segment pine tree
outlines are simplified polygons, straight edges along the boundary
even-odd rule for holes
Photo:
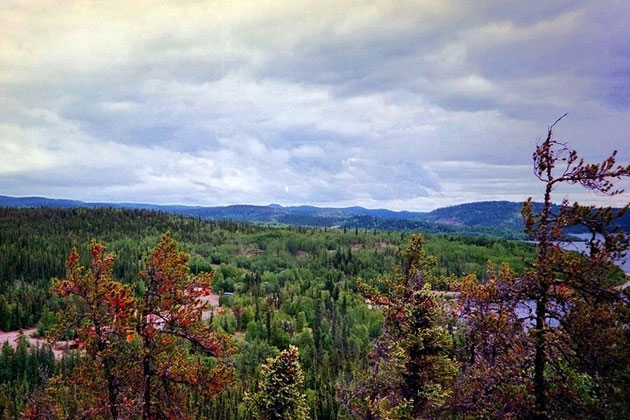
[[[80,397],[85,416],[118,418],[126,415],[126,408],[122,401],[128,385],[129,372],[125,368],[125,356],[128,352],[128,344],[124,338],[134,328],[131,323],[135,308],[135,303],[131,289],[112,278],[114,255],[105,255],[105,246],[93,240],[90,246],[91,264],[87,269],[79,263],[79,255],[75,248],[71,253],[67,261],[68,275],[63,279],[54,280],[52,290],[67,299],[67,309],[61,316],[59,324],[54,336],[59,337],[65,334],[67,330],[72,330],[77,334],[80,347],[86,353],[87,359],[75,372],[73,381],[81,387]]]
[[[479,284],[474,276],[465,277],[460,284],[460,315],[463,322],[465,347],[462,357],[463,369],[457,385],[458,397],[453,406],[454,411],[461,414],[492,418],[507,417],[546,419],[551,418],[623,418],[630,409],[630,312],[628,308],[628,296],[614,287],[622,276],[614,262],[627,254],[629,239],[614,223],[627,212],[628,206],[618,210],[570,203],[565,198],[559,206],[553,204],[554,192],[561,185],[577,185],[605,195],[615,195],[622,192],[614,188],[614,181],[630,176],[630,167],[615,164],[616,151],[602,163],[588,164],[564,143],[555,140],[553,134],[555,124],[549,127],[546,139],[537,147],[534,156],[534,173],[546,188],[541,209],[537,213],[531,198],[524,204],[522,212],[527,234],[537,242],[537,257],[531,267],[518,276],[505,266],[497,273],[491,271],[487,284]],[[578,227],[589,233],[588,254],[583,254],[566,249],[570,230]]]
[[[196,410],[191,403],[191,395],[209,399],[232,384],[232,370],[222,361],[232,351],[226,337],[218,337],[209,325],[202,322],[201,315],[207,306],[198,299],[209,291],[211,274],[190,275],[187,264],[189,255],[178,251],[176,242],[167,233],[152,253],[146,269],[139,274],[146,286],[143,296],[135,297],[129,288],[112,277],[114,256],[105,254],[105,247],[93,240],[91,246],[92,263],[87,269],[79,264],[79,254],[74,249],[67,262],[68,274],[66,278],[54,281],[53,290],[66,300],[67,310],[61,315],[54,336],[59,337],[69,331],[76,333],[79,347],[86,354],[68,376],[50,378],[50,382],[32,397],[23,416],[27,418],[92,418],[98,419],[139,418],[195,418]]]
[[[535,175],[546,186],[541,212],[535,213],[531,197],[523,207],[526,230],[538,243],[538,256],[534,269],[524,276],[525,297],[535,302],[534,327],[531,331],[535,349],[534,360],[534,373],[535,417],[545,419],[580,406],[584,399],[577,398],[562,407],[553,407],[556,402],[566,402],[571,396],[581,394],[575,388],[576,375],[585,374],[591,387],[611,387],[599,378],[604,359],[596,361],[587,366],[582,363],[585,357],[592,357],[593,349],[601,349],[599,357],[603,358],[619,352],[620,340],[628,337],[626,307],[610,278],[615,268],[614,261],[626,255],[629,245],[628,237],[613,222],[627,212],[630,204],[619,210],[572,204],[565,198],[558,212],[553,207],[553,191],[560,185],[579,185],[591,191],[610,196],[621,194],[623,190],[615,189],[615,181],[630,177],[630,167],[616,164],[616,151],[601,163],[587,163],[565,143],[554,140],[553,129],[562,117],[548,129],[547,136],[533,154]],[[582,256],[563,249],[559,242],[566,240],[566,229],[575,226],[583,226],[590,234],[589,255]],[[610,415],[610,402],[600,401],[597,405],[602,414]],[[594,394],[594,399],[607,399],[602,392],[601,388]],[[601,334],[591,334],[594,326],[602,326]],[[549,327],[550,318],[559,323],[556,328]],[[623,356],[619,353],[614,359],[622,363]]]
[[[232,371],[226,364],[218,362],[211,364],[183,346],[186,342],[205,355],[221,359],[230,354],[232,350],[227,337],[219,337],[208,324],[202,323],[202,312],[207,309],[207,304],[202,304],[198,298],[210,293],[210,282],[212,277],[211,273],[190,274],[187,264],[189,256],[178,250],[177,242],[167,233],[152,252],[148,266],[141,274],[146,284],[146,291],[138,306],[137,313],[141,315],[138,321],[137,330],[141,343],[142,386],[139,398],[142,404],[142,419],[164,418],[194,418],[195,410],[189,410],[189,390],[193,390],[206,397],[212,397],[223,390],[232,383]]]
[[[288,350],[281,352],[277,357],[267,359],[261,370],[261,378],[258,384],[258,391],[246,394],[245,399],[253,419],[258,420],[307,420],[307,409],[304,395],[302,391],[304,379],[302,369],[299,363],[299,353],[296,347],[290,346]]]
[[[372,369],[359,377],[351,388],[341,392],[341,401],[355,414],[367,419],[393,418],[400,419],[417,419],[436,413],[449,402],[452,395],[450,387],[458,368],[453,353],[453,340],[449,328],[452,320],[444,299],[431,291],[431,284],[437,280],[432,272],[437,262],[435,258],[426,256],[424,248],[424,238],[419,234],[413,236],[403,255],[403,264],[401,268],[396,267],[392,276],[382,278],[381,286],[386,292],[381,292],[374,286],[359,282],[365,298],[382,308],[385,318],[382,333],[372,352]]]

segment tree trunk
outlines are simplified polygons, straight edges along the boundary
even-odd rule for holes
[[[151,379],[150,364],[149,357],[145,355],[143,358],[144,387],[143,400],[143,420],[151,420]]]
[[[536,409],[535,417],[538,419],[547,419],[546,407],[545,388],[544,370],[545,368],[545,354],[544,325],[544,317],[545,313],[544,308],[546,305],[546,295],[541,299],[536,300],[536,325],[535,348],[534,375],[535,398],[536,402],[535,411]]]
[[[550,284],[550,269],[548,252],[551,245],[551,241],[549,235],[549,227],[551,207],[551,194],[553,186],[553,181],[551,169],[553,165],[549,164],[547,167],[547,182],[543,209],[540,220],[540,231],[538,239],[539,252],[538,256],[537,279],[538,295],[536,299],[536,328],[534,340],[535,348],[534,373],[535,415],[535,419],[547,419],[546,388],[544,373],[546,363],[545,354],[545,329],[546,306],[548,302],[548,291]]]
[[[117,406],[117,390],[115,382],[115,379],[111,373],[111,362],[109,359],[105,361],[105,372],[107,376],[108,387],[109,401],[109,406],[110,412],[112,419],[117,420],[119,416]]]

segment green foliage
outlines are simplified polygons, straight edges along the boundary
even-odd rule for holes
[[[61,360],[55,360],[51,347],[30,347],[26,338],[21,338],[15,350],[6,341],[2,346],[0,353],[0,419],[18,419],[26,404],[29,394],[46,382],[47,376],[71,372],[77,359],[76,354],[69,354]]]
[[[261,378],[258,384],[258,390],[254,393],[245,394],[245,401],[251,413],[252,418],[256,420],[307,420],[307,409],[305,397],[302,391],[304,381],[304,377],[299,361],[299,353],[297,347],[291,346],[274,358],[269,358],[261,369]]]
[[[373,231],[295,228],[273,228],[228,222],[205,221],[139,210],[85,209],[62,210],[42,209],[0,209],[0,259],[0,313],[9,315],[0,317],[0,329],[13,329],[37,325],[42,333],[48,330],[55,314],[65,307],[65,303],[49,293],[50,278],[65,276],[64,259],[74,245],[83,256],[89,254],[85,245],[93,237],[99,237],[117,257],[113,264],[113,275],[131,287],[136,298],[144,295],[149,284],[136,276],[143,262],[163,231],[169,231],[191,257],[188,263],[191,273],[196,274],[210,267],[214,272],[212,287],[218,293],[233,292],[232,297],[220,296],[220,310],[215,310],[210,320],[215,329],[232,334],[237,351],[233,359],[239,383],[227,393],[212,400],[199,400],[199,416],[215,419],[247,419],[244,409],[237,409],[245,391],[251,391],[260,378],[259,365],[292,345],[299,347],[310,419],[342,419],[348,412],[337,402],[336,383],[358,369],[365,369],[371,345],[380,335],[383,323],[383,313],[369,309],[357,288],[356,276],[373,281],[401,262],[400,250],[405,248],[410,237],[409,233]],[[533,259],[533,247],[525,244],[488,238],[441,235],[427,235],[426,247],[440,262],[431,269],[437,279],[472,271],[485,273],[488,259],[513,262],[522,256]],[[445,288],[448,284],[436,282],[436,286]],[[14,390],[18,385],[4,384]]]
[[[424,248],[425,243],[422,235],[415,235],[403,255],[402,268],[396,268],[391,276],[385,276],[379,279],[384,292],[368,284],[361,283],[364,296],[372,302],[382,308],[385,318],[382,334],[372,352],[373,363],[369,371],[358,375],[358,379],[345,393],[343,399],[352,412],[365,418],[414,419],[434,414],[448,402],[452,395],[450,387],[459,367],[454,359],[454,343],[449,327],[454,321],[450,315],[447,304],[442,298],[431,291],[431,283],[438,279],[432,272],[437,260],[426,255]]]
[[[56,361],[49,347],[33,348],[22,338],[14,347],[5,342],[0,353],[0,418],[89,418],[137,417],[144,400],[144,418],[192,416],[208,420],[301,419],[531,418],[625,418],[630,410],[630,296],[615,287],[626,279],[614,263],[628,252],[628,206],[618,209],[551,203],[551,192],[557,183],[579,184],[600,193],[615,195],[613,180],[630,176],[630,167],[615,165],[615,154],[600,164],[586,164],[564,144],[553,141],[550,127],[548,137],[535,151],[535,175],[547,184],[544,204],[528,202],[522,211],[527,234],[519,232],[521,222],[513,203],[479,203],[438,210],[416,218],[387,219],[381,211],[342,215],[341,229],[266,226],[174,216],[161,212],[121,209],[0,209],[0,330],[9,331],[36,326],[38,336],[49,335],[59,323],[69,329],[64,338],[77,338],[83,349]],[[565,250],[557,243],[569,233],[589,232],[588,256]],[[341,216],[303,211],[273,219],[281,222],[318,224]],[[118,256],[101,259],[102,248],[89,260],[86,244],[95,236]],[[212,275],[214,311],[205,313],[196,299],[209,290]],[[214,343],[218,335],[225,349],[235,347],[225,371]],[[240,219],[254,217],[260,209],[237,205],[231,214]],[[233,370],[239,380],[224,393],[216,394],[231,379],[221,374]],[[69,300],[50,293],[51,279],[65,277],[54,288]],[[121,392],[124,388],[152,390],[149,396]],[[147,262],[151,248],[167,230],[173,233],[163,240]],[[75,245],[78,249],[65,267],[66,255]],[[175,239],[190,257],[175,251]],[[152,319],[169,318],[157,329]],[[430,234],[412,236],[409,230],[422,230]],[[535,237],[537,247],[519,240]],[[614,229],[615,222],[623,222],[624,229]],[[516,310],[527,305],[524,316]]]

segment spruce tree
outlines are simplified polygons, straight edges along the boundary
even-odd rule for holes
[[[370,285],[359,281],[363,294],[372,304],[382,308],[385,318],[381,336],[372,350],[372,365],[370,371],[361,373],[351,387],[341,392],[341,400],[354,414],[366,419],[390,418],[403,419],[416,419],[437,414],[452,398],[451,383],[457,372],[457,363],[454,359],[452,336],[449,329],[452,319],[444,299],[431,291],[431,284],[439,280],[432,274],[437,263],[436,258],[427,256],[424,249],[424,237],[419,234],[413,236],[409,245],[403,254],[403,267],[396,267],[392,276],[383,277],[380,285]]]
[[[304,395],[302,391],[304,380],[302,369],[300,365],[298,349],[291,345],[288,350],[283,351],[275,358],[269,358],[262,367],[260,380],[258,384],[258,390],[254,393],[246,394],[245,399],[253,419],[258,420],[307,420],[307,408]]]

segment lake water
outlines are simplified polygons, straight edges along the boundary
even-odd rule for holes
[[[573,234],[573,236],[578,237],[584,241],[564,242],[557,242],[557,244],[564,249],[584,253],[588,253],[589,249],[587,240],[590,239],[590,234]],[[625,258],[617,260],[616,263],[627,275],[630,275],[630,252]],[[536,241],[525,241],[532,244],[536,244]]]
[[[583,253],[589,253],[588,242],[585,242],[590,239],[591,235],[587,233],[585,234],[578,234],[572,235],[580,238],[585,241],[579,242],[581,241],[570,242],[562,242],[558,244],[564,249],[575,251]],[[622,259],[615,261],[626,274],[630,274],[630,255],[626,255],[626,257]]]
[[[532,300],[519,303],[515,309],[517,316],[521,319],[525,320],[525,327],[528,329],[534,327],[535,322],[531,317],[535,312],[536,306],[536,302]],[[590,238],[590,234],[578,234],[573,236],[583,239],[583,241],[567,242],[559,242],[558,244],[564,249],[584,253],[589,253],[588,241]],[[615,262],[628,275],[630,275],[630,256],[628,256]],[[553,328],[559,326],[559,322],[557,319],[547,318],[548,325]],[[560,313],[563,313],[560,307],[553,308]]]

